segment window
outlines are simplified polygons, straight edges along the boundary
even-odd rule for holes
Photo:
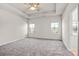
[[[73,28],[72,32],[74,33],[71,34],[76,35],[78,32],[78,13],[77,15],[78,12],[77,7],[72,13],[72,30]]]
[[[53,33],[58,33],[59,25],[59,23],[57,22],[53,22],[55,23],[51,23],[51,31],[55,32]]]
[[[30,33],[33,33],[35,28],[35,24],[31,24],[29,25],[30,31]]]

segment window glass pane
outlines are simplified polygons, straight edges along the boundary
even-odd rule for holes
[[[71,34],[76,35],[78,32],[78,13],[77,15],[78,12],[77,7],[72,13],[72,30],[73,28],[72,32],[74,33]]]
[[[30,33],[33,33],[35,28],[35,24],[31,24],[29,25],[30,31]]]
[[[59,23],[58,22],[55,22],[51,23],[51,31],[55,33],[58,33],[59,27]]]

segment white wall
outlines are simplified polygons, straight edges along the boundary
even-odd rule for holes
[[[35,24],[35,26],[34,33],[29,33],[29,37],[42,38],[54,39],[58,39],[61,40],[61,17],[59,16],[51,16],[47,17],[42,17],[36,18],[29,20],[29,24]],[[53,31],[51,31],[51,23],[54,22],[59,22],[59,33],[53,33]]]
[[[24,19],[15,14],[3,9],[0,9],[0,45],[1,45],[11,42],[21,39],[23,39],[27,34],[27,23],[22,20]]]
[[[70,50],[71,52],[75,51],[73,52],[77,53],[78,46],[77,48],[78,44],[78,42],[77,44],[78,40],[76,35],[75,39],[74,36],[72,34],[72,23],[71,25],[72,21],[72,18],[71,20],[73,10],[77,7],[77,4],[69,4],[65,10],[62,17],[62,38],[64,43],[68,50]]]

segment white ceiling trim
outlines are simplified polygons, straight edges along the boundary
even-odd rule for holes
[[[30,14],[24,11],[19,8],[18,8],[10,3],[9,4],[5,3],[4,4],[0,4],[0,5],[4,6],[2,8],[14,13],[22,17],[22,18],[29,19],[27,20],[34,18],[46,17],[49,16],[47,17],[52,16],[57,16],[62,14],[66,7],[66,4],[62,3],[58,4],[60,3],[55,4],[55,8],[54,6],[55,9],[53,10],[49,10],[35,13],[30,13]]]

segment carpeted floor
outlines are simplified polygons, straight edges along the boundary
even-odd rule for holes
[[[59,41],[55,40],[57,41],[53,40],[47,40],[37,39],[27,38],[25,39],[24,39],[11,43],[1,46],[0,47],[0,56],[72,56],[72,55],[65,47],[62,42],[63,41]]]

